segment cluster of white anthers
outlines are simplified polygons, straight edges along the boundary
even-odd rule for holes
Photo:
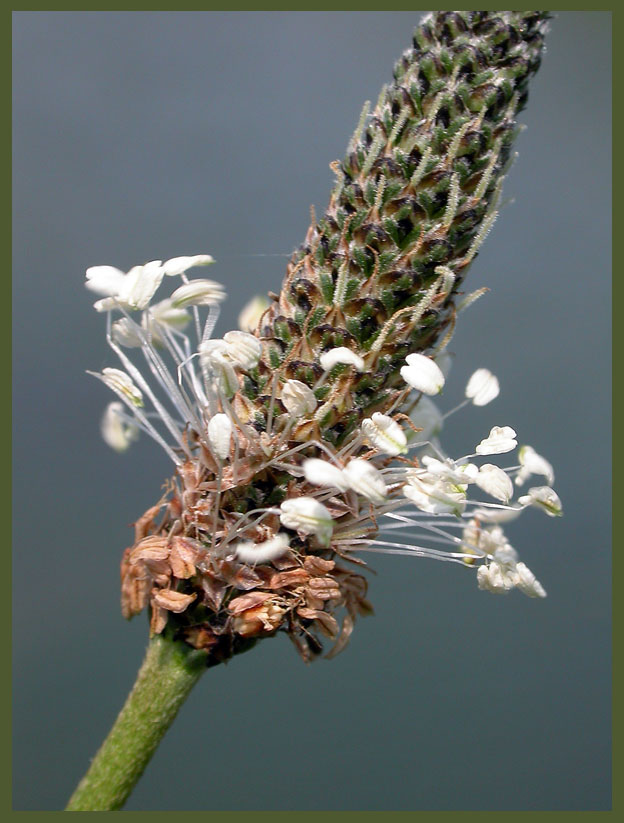
[[[340,449],[315,442],[324,457],[288,462],[301,448],[289,449],[285,436],[266,458],[308,484],[309,494],[286,499],[279,508],[256,509],[257,523],[269,513],[277,514],[283,527],[342,553],[367,551],[430,557],[476,567],[479,588],[498,594],[515,588],[532,597],[544,597],[546,592],[509,543],[500,524],[512,520],[529,507],[537,507],[550,516],[561,515],[561,501],[551,486],[555,478],[551,464],[528,445],[518,448],[516,465],[503,468],[480,458],[509,453],[517,448],[516,432],[509,426],[494,426],[472,452],[454,460],[445,455],[437,437],[446,417],[468,404],[484,407],[499,395],[498,379],[482,367],[469,378],[463,403],[443,415],[428,396],[439,394],[445,383],[442,361],[415,352],[407,357],[400,376],[417,393],[411,416],[374,413]],[[225,293],[220,285],[207,279],[188,280],[187,269],[214,262],[208,254],[147,263],[124,273],[107,265],[87,269],[87,287],[101,296],[94,308],[107,312],[107,340],[126,370],[107,368],[97,375],[121,400],[108,405],[101,427],[106,443],[123,452],[142,428],[161,444],[178,467],[193,455],[193,445],[188,442],[187,429],[197,432],[220,466],[237,460],[243,427],[230,401],[239,387],[238,374],[252,371],[261,359],[262,343],[246,331],[230,331],[220,340],[209,340]],[[252,564],[277,558],[289,548],[289,536],[282,531],[262,543],[241,539],[256,523],[252,522],[230,543],[239,559]],[[318,404],[313,389],[296,380],[287,380],[280,388],[280,399],[292,424],[315,413]],[[322,354],[319,361],[327,374],[337,363],[364,370],[364,360],[347,348],[336,348]],[[165,276],[179,275],[183,282],[168,298],[152,305],[151,301]],[[128,356],[131,349],[140,350],[157,385],[153,388]],[[252,328],[267,304],[255,301],[240,316],[247,328]],[[548,485],[536,485],[513,501],[514,485],[521,486],[532,476],[543,477]],[[426,543],[446,544],[450,550],[414,544],[424,538]],[[470,489],[484,493],[489,499],[477,500]],[[194,344],[185,329],[190,326],[198,338]],[[390,542],[390,533],[411,542]],[[245,426],[245,438],[259,435]],[[200,307],[208,312],[200,322]],[[122,315],[113,321],[114,310]]]
[[[154,438],[178,466],[191,457],[193,449],[186,435],[189,427],[198,432],[206,432],[209,443],[216,437],[221,441],[213,449],[221,460],[230,449],[223,444],[226,428],[231,429],[230,418],[219,411],[239,387],[235,370],[253,368],[259,361],[262,347],[256,337],[246,332],[232,330],[221,340],[210,339],[219,314],[219,305],[227,296],[221,284],[208,279],[188,279],[186,272],[193,267],[209,265],[215,261],[209,254],[173,258],[166,261],[153,261],[133,267],[127,274],[111,266],[95,266],[86,270],[86,287],[102,297],[94,305],[98,312],[107,312],[107,341],[125,369],[107,368],[95,375],[117,394],[122,402],[109,404],[102,421],[102,433],[106,442],[117,451],[124,451],[142,430]],[[167,299],[151,303],[164,278],[179,276],[182,282]],[[154,380],[153,387],[130,357],[132,349],[140,351]],[[121,316],[113,320],[114,311]]]

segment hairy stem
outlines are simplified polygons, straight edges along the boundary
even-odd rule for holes
[[[179,710],[206,667],[206,653],[192,650],[187,645],[160,635],[150,641],[144,661],[139,671],[136,682],[111,730],[65,808],[69,811],[119,810],[124,804]]]

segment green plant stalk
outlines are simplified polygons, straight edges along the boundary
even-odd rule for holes
[[[66,808],[67,811],[84,811],[117,810],[123,806],[182,705],[206,668],[206,654],[192,649],[187,645],[160,634],[150,641],[144,661],[139,671],[136,682],[112,729],[94,758],[89,769],[77,787]]]

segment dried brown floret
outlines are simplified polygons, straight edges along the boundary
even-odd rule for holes
[[[186,610],[188,607],[197,597],[196,593],[186,594],[174,590],[160,589],[154,589],[152,593],[154,602],[163,609],[176,613],[180,613]]]

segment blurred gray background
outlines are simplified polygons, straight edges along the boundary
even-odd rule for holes
[[[225,810],[608,809],[610,795],[610,13],[562,12],[553,20],[543,65],[532,86],[516,163],[505,184],[507,205],[470,273],[470,285],[492,290],[461,317],[451,349],[457,355],[441,406],[455,405],[472,370],[484,365],[499,375],[503,393],[490,407],[467,410],[450,421],[444,441],[450,454],[464,453],[495,425],[509,425],[554,464],[566,517],[557,521],[532,510],[507,529],[511,540],[550,593],[545,601],[479,592],[473,574],[462,567],[402,557],[372,557],[371,594],[377,614],[358,623],[349,648],[334,661],[305,666],[283,636],[207,673],[190,698],[126,807],[131,810]],[[119,558],[131,538],[130,523],[156,500],[172,466],[147,437],[124,456],[109,451],[99,437],[99,417],[110,396],[85,370],[115,364],[83,280],[86,266],[108,263],[125,269],[150,259],[209,251],[218,261],[208,275],[225,283],[230,293],[216,334],[235,328],[238,311],[252,294],[278,289],[289,252],[304,239],[310,203],[322,212],[333,182],[328,163],[342,155],[365,99],[376,99],[421,12],[22,12],[14,14],[14,640],[14,809],[61,809],[121,707],[141,659],[148,635],[145,618],[126,623],[119,614]]]

